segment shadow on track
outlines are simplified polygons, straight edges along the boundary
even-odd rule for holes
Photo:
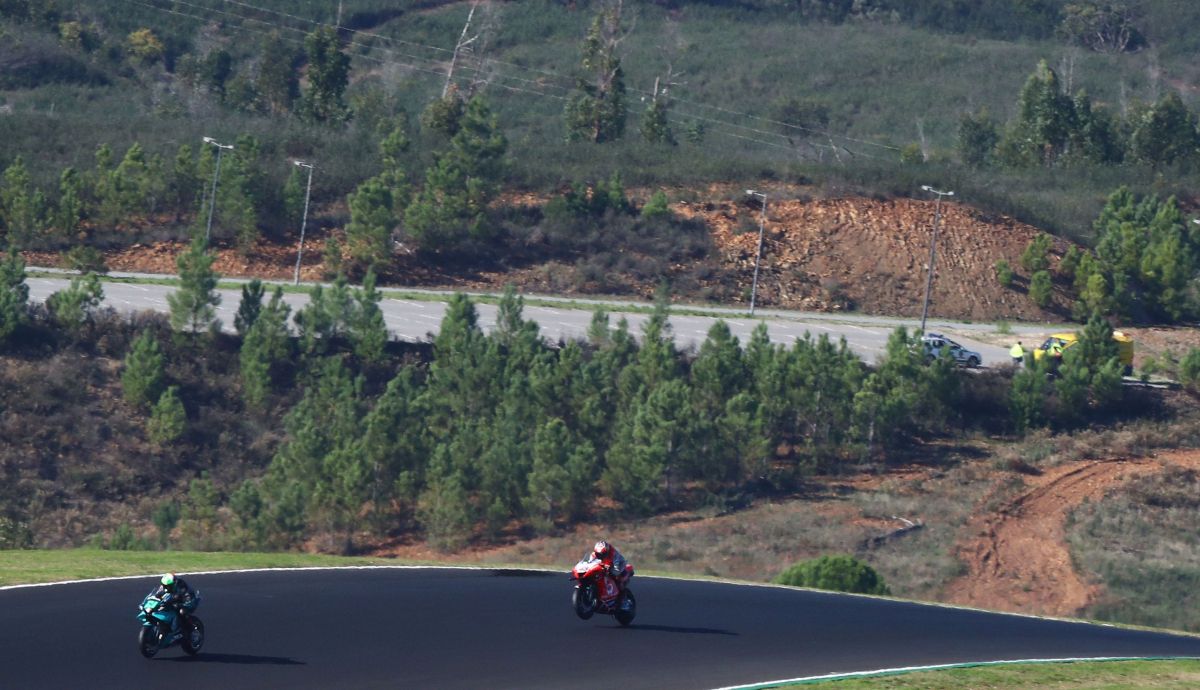
[[[703,634],[716,635],[739,636],[739,633],[727,630],[698,627],[685,627],[635,623],[627,628],[623,628],[619,626],[611,626],[610,629],[619,630],[663,632],[682,634]]]
[[[162,661],[197,663],[216,663],[254,665],[306,665],[305,662],[286,657],[259,656],[255,655],[212,653],[202,652],[194,657],[185,656],[169,657],[158,659]]]

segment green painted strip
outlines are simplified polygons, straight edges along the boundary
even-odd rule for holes
[[[770,681],[754,684],[722,687],[715,690],[767,690],[776,688],[805,685],[812,685],[843,680],[897,676],[917,672],[988,667],[1023,664],[1058,664],[1088,662],[1159,661],[1190,660],[1200,660],[1200,657],[1176,656],[1152,656],[1148,657],[1111,657],[1013,660],[971,662],[911,667],[831,674]]]

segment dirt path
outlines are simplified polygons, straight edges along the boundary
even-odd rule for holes
[[[1085,501],[1099,500],[1113,487],[1135,477],[1160,472],[1169,465],[1200,469],[1200,452],[1189,451],[1133,460],[1090,460],[1071,463],[1049,469],[1044,474],[1028,479],[1026,488],[994,513],[978,517],[968,525],[974,537],[959,547],[958,556],[967,566],[968,572],[949,584],[942,599],[949,602],[986,608],[1048,615],[1071,616],[1083,609],[1099,592],[1099,588],[1084,581],[1073,568],[1065,539],[1064,522],[1070,511]]]

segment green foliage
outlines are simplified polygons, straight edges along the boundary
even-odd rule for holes
[[[188,249],[179,255],[176,262],[179,276],[179,289],[168,296],[171,326],[176,330],[197,333],[219,329],[220,324],[215,315],[215,307],[220,304],[221,296],[215,292],[219,277],[212,269],[214,257],[209,254],[203,237],[198,235],[191,243]]]
[[[308,85],[303,94],[300,110],[308,120],[319,123],[334,123],[345,119],[350,115],[344,103],[344,94],[349,81],[350,57],[343,52],[336,30],[328,26],[321,26],[305,37],[305,45],[308,63],[307,70]]]
[[[1014,272],[1006,260],[1002,259],[996,262],[994,268],[998,283],[1003,287],[1008,288],[1012,287],[1014,280]]]
[[[1048,270],[1040,270],[1032,274],[1030,281],[1029,293],[1030,297],[1039,307],[1044,308],[1048,307],[1052,301],[1053,293],[1053,287],[1051,275]]]
[[[999,140],[999,133],[998,126],[985,108],[976,114],[967,113],[962,116],[959,122],[957,145],[958,154],[963,163],[973,166],[985,166],[992,162],[996,146]]]
[[[1084,0],[1067,4],[1062,8],[1063,18],[1058,28],[1059,33],[1073,42],[1099,52],[1120,53],[1137,48],[1144,40],[1134,23],[1135,13],[1125,2],[1101,2],[1097,0]]]
[[[670,102],[664,93],[657,93],[644,113],[641,120],[640,131],[644,140],[653,144],[665,144],[674,145],[678,143],[670,126],[669,116]]]
[[[1170,90],[1134,123],[1130,142],[1133,155],[1140,160],[1157,166],[1171,164],[1179,160],[1194,159],[1200,146],[1200,134],[1197,130],[1197,116],[1185,106],[1177,92]]]
[[[179,439],[186,429],[187,421],[187,415],[178,393],[178,386],[170,386],[162,394],[153,408],[147,424],[147,434],[151,441],[159,446],[163,446]]]
[[[641,213],[642,217],[649,219],[664,217],[670,217],[671,211],[666,193],[660,190],[653,193],[642,208]]]
[[[782,572],[773,581],[780,584],[851,593],[885,595],[891,593],[882,578],[874,569],[852,557],[844,555],[827,555],[796,564]]]
[[[1123,186],[1111,195],[1095,223],[1098,239],[1096,250],[1096,265],[1086,265],[1082,259],[1076,273],[1076,288],[1082,283],[1087,296],[1081,294],[1081,299],[1088,307],[1106,312],[1130,313],[1139,308],[1147,310],[1165,320],[1174,321],[1194,316],[1197,305],[1189,298],[1190,284],[1200,266],[1200,235],[1189,227],[1174,197],[1161,202],[1154,196],[1139,198]],[[1109,299],[1101,301],[1099,293],[1101,288],[1111,288]],[[1105,277],[1102,284],[1094,275]]]
[[[0,188],[0,228],[5,231],[7,242],[11,247],[25,247],[34,242],[43,226],[45,201],[40,192],[33,188],[29,173],[19,154],[3,173],[3,184]]]
[[[126,40],[126,51],[134,58],[144,64],[152,64],[161,60],[165,52],[165,48],[161,40],[148,28],[143,28],[130,33]]]
[[[1200,391],[1200,348],[1193,348],[1190,349],[1180,362],[1179,371],[1180,380],[1183,385],[1194,391]]]
[[[192,479],[189,484],[187,497],[182,507],[180,519],[183,544],[186,548],[198,550],[211,550],[217,546],[219,517],[218,510],[221,504],[220,495],[209,474],[206,470],[197,477]]]
[[[234,322],[236,332],[244,338],[259,316],[263,306],[264,287],[262,281],[256,278],[242,285],[241,298]]]
[[[173,501],[166,501],[155,508],[151,515],[151,520],[157,529],[159,534],[158,547],[165,549],[169,543],[171,534],[178,523],[181,515],[180,505]]]
[[[27,308],[29,289],[25,282],[25,263],[13,247],[0,258],[0,345],[7,344],[26,321],[28,317]]]
[[[297,55],[293,44],[284,40],[278,31],[273,31],[264,38],[261,48],[261,59],[257,78],[255,85],[270,112],[277,115],[290,112],[299,94],[299,78],[295,66]]]
[[[1019,433],[1042,425],[1045,420],[1046,395],[1049,389],[1048,379],[1050,362],[1048,357],[1043,357],[1031,366],[1024,367],[1014,374],[1009,396],[1009,408],[1014,425]]]
[[[389,337],[382,312],[378,305],[383,296],[375,287],[376,280],[374,272],[369,270],[364,280],[363,289],[354,291],[355,309],[349,325],[349,335],[356,355],[366,362],[376,362],[381,360]]]
[[[392,232],[397,223],[394,198],[390,187],[382,177],[372,177],[362,184],[348,198],[350,221],[346,228],[346,239],[351,256],[355,262],[365,266],[386,265],[392,253]]]
[[[248,406],[254,409],[263,409],[272,387],[273,375],[290,357],[292,347],[287,323],[291,307],[284,302],[282,288],[277,286],[269,303],[262,310],[246,332],[239,355],[244,397]]]
[[[626,92],[623,69],[617,47],[622,37],[621,3],[608,1],[601,4],[581,47],[581,75],[576,80],[576,91],[568,98],[564,114],[569,139],[601,143],[619,139],[624,131],[627,113]]]
[[[76,338],[91,319],[93,313],[103,300],[104,292],[98,276],[92,272],[73,278],[69,286],[66,290],[53,293],[46,301],[47,306],[57,324]]]
[[[487,240],[493,231],[485,216],[488,205],[497,192],[504,175],[507,140],[499,129],[497,120],[482,97],[476,96],[468,102],[459,129],[450,140],[448,149],[437,155],[434,163],[426,172],[425,185],[411,202],[405,214],[406,229],[421,248],[437,252],[457,249],[467,239]]]
[[[1038,233],[1024,250],[1020,259],[1022,267],[1031,274],[1049,269],[1049,259],[1048,254],[1052,244],[1052,240],[1050,236],[1044,233]]]
[[[146,408],[158,400],[165,385],[164,360],[157,340],[151,330],[145,330],[133,341],[131,348],[124,361],[124,369],[121,376],[123,394],[127,402],[137,407]]]
[[[1002,154],[1010,165],[1052,165],[1063,152],[1069,139],[1073,123],[1073,102],[1062,91],[1057,73],[1042,60],[1021,91],[1018,101],[1018,116],[1005,134]]]

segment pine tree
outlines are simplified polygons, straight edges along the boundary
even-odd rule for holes
[[[89,272],[85,275],[73,278],[69,286],[66,290],[53,293],[46,301],[47,306],[57,324],[77,339],[81,331],[90,319],[93,312],[103,300],[103,288],[97,275]]]
[[[237,333],[244,338],[259,316],[263,306],[264,287],[262,281],[256,278],[242,285],[241,298],[234,322]]]
[[[979,167],[987,165],[992,162],[996,146],[999,140],[998,126],[985,108],[976,114],[966,113],[960,119],[957,140],[957,148],[961,161],[967,165]]]
[[[1007,163],[1015,165],[1053,165],[1064,151],[1074,127],[1073,102],[1062,91],[1057,73],[1042,60],[1023,88],[1018,100],[1018,116],[1010,131],[1006,133],[1003,149],[1008,152]]]
[[[295,65],[297,56],[294,48],[282,38],[278,31],[273,31],[264,38],[260,48],[261,56],[256,86],[272,114],[278,115],[290,112],[299,92],[299,80]]]
[[[69,239],[73,238],[83,216],[82,181],[78,172],[73,167],[66,167],[60,175],[59,188],[59,199],[52,223],[55,228],[64,239]]]
[[[22,159],[19,154],[4,172],[3,183],[0,187],[0,227],[6,231],[8,244],[13,247],[28,246],[36,237],[41,227],[44,200],[39,204],[40,195],[32,186],[31,179]]]
[[[179,397],[177,386],[170,386],[163,392],[154,406],[150,417],[147,423],[147,432],[151,441],[160,446],[170,443],[180,438],[186,429],[187,418],[185,409]]]
[[[255,409],[262,409],[271,390],[274,370],[283,363],[290,360],[291,342],[287,324],[290,308],[283,300],[283,289],[277,286],[270,301],[249,328],[244,338],[239,355],[244,394],[248,406]]]
[[[1009,397],[1009,407],[1015,428],[1020,432],[1024,432],[1043,423],[1046,394],[1048,387],[1049,359],[1044,357],[1030,367],[1023,368],[1014,375]]]
[[[607,0],[601,6],[581,47],[581,61],[582,75],[576,79],[576,92],[569,97],[564,112],[569,139],[580,139],[596,143],[600,143],[617,139],[623,134],[627,112],[624,74],[617,48],[622,36],[621,18],[622,0]]]
[[[174,330],[195,333],[220,330],[220,321],[216,319],[215,308],[221,303],[221,296],[215,292],[219,277],[212,269],[214,257],[208,254],[203,236],[197,235],[188,249],[179,255],[176,262],[180,280],[178,290],[168,295],[168,302],[171,310],[170,321]]]
[[[24,324],[28,317],[28,306],[29,289],[25,282],[26,277],[24,261],[14,248],[10,248],[7,253],[0,258],[0,346],[10,342],[20,326]]]
[[[350,221],[346,228],[346,240],[352,259],[364,267],[386,266],[392,254],[392,232],[397,223],[394,211],[394,201],[391,189],[381,177],[374,177],[367,180],[347,197],[350,211]]]
[[[330,123],[344,120],[349,114],[343,99],[348,82],[350,59],[343,51],[336,30],[331,27],[320,27],[305,37],[305,47],[308,64],[307,74],[308,86],[303,95],[301,111],[308,120],[320,123]]]
[[[487,207],[497,192],[504,175],[507,141],[500,131],[497,119],[481,96],[476,96],[468,102],[458,131],[451,139],[447,150],[436,156],[435,163],[427,169],[425,186],[414,198],[405,213],[406,230],[422,247],[437,251],[453,249],[467,239],[487,240],[492,230],[486,218]]]
[[[1030,280],[1029,295],[1038,306],[1044,308],[1048,307],[1053,297],[1053,292],[1052,279],[1048,270],[1040,270],[1033,273]]]
[[[145,329],[132,343],[131,348],[124,361],[124,370],[121,376],[123,394],[127,402],[137,407],[145,408],[158,400],[165,384],[164,359],[157,340],[151,331]]]
[[[1133,154],[1142,161],[1156,165],[1168,165],[1176,161],[1194,158],[1200,145],[1200,134],[1197,130],[1197,116],[1185,106],[1178,93],[1172,90],[1166,94],[1135,124],[1130,143]]]
[[[349,329],[349,333],[356,356],[367,362],[377,362],[381,360],[389,337],[382,311],[379,306],[382,296],[375,286],[376,280],[374,270],[368,270],[361,290],[356,290],[354,294],[355,304],[353,319]]]

